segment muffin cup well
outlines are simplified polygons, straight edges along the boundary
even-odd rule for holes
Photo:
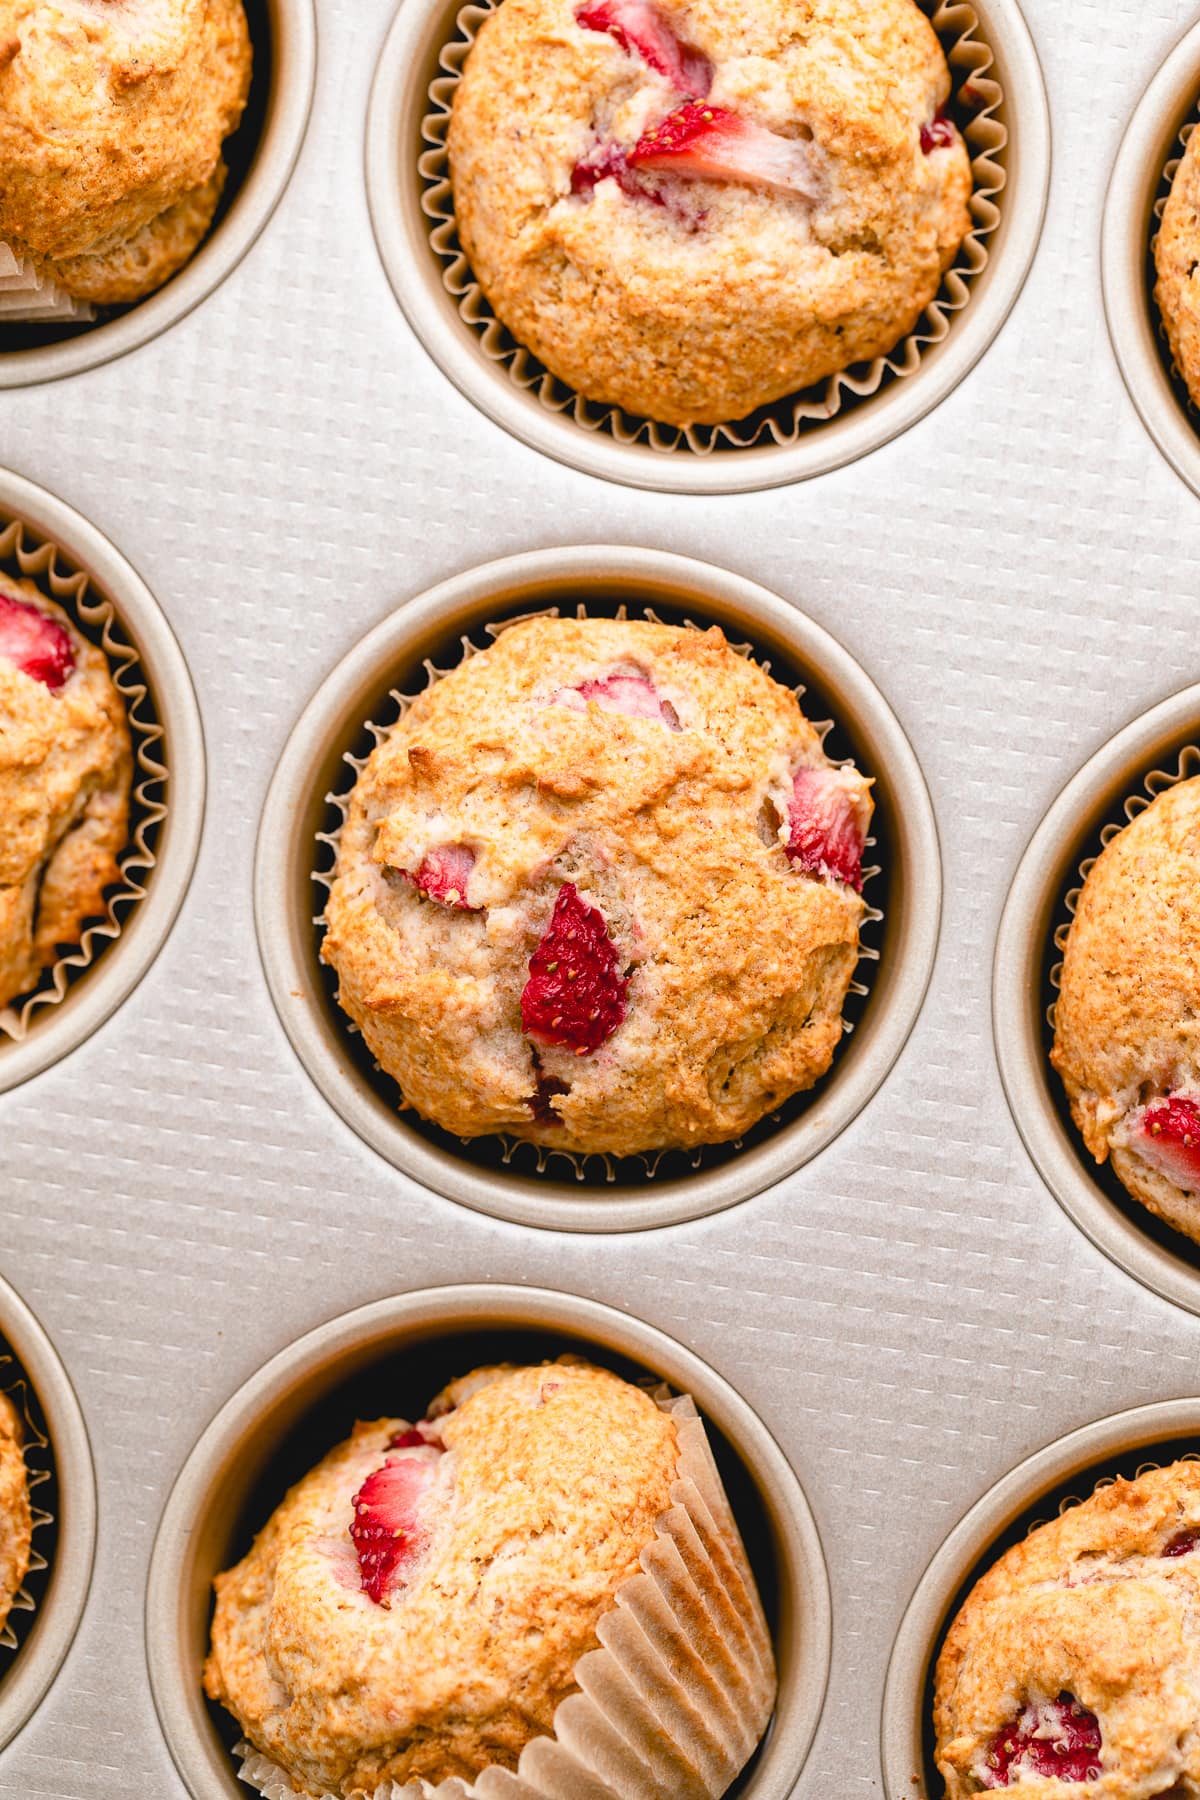
[[[1001,917],[993,971],[993,1024],[1000,1073],[1015,1123],[1036,1166],[1062,1207],[1093,1243],[1129,1274],[1162,1297],[1200,1315],[1200,1247],[1159,1220],[1126,1192],[1108,1165],[1095,1164],[1072,1120],[1064,1087],[1048,1062],[1061,957],[1082,882],[1104,845],[1161,790],[1200,772],[1200,684],[1182,691],[1125,727],[1082,768],[1054,803],[1023,855]]]
[[[0,318],[0,389],[46,382],[96,367],[146,343],[190,313],[232,272],[264,229],[288,182],[305,135],[315,82],[316,30],[314,0],[245,0],[255,55],[255,70],[246,116],[224,148],[232,172],[213,227],[190,261],[162,289],[128,308],[108,311],[98,324],[63,321],[17,325]]]
[[[765,1426],[731,1387],[702,1360],[650,1325],[594,1302],[547,1290],[484,1285],[423,1290],[384,1300],[329,1322],[274,1358],[225,1405],[194,1448],[167,1503],[153,1553],[148,1586],[146,1632],[152,1688],[166,1739],[192,1800],[235,1800],[239,1792],[231,1750],[237,1727],[203,1700],[200,1671],[207,1647],[213,1577],[241,1554],[289,1484],[311,1466],[353,1419],[394,1406],[400,1393],[419,1397],[469,1367],[498,1360],[531,1361],[574,1350],[634,1380],[648,1375],[694,1397],[708,1424],[716,1460],[771,1619],[779,1686],[772,1728],[733,1791],[743,1800],[783,1800],[793,1791],[815,1734],[828,1674],[830,1627],[828,1583],[815,1526],[797,1479]]]
[[[881,695],[844,650],[795,608],[754,584],[704,564],[657,552],[607,547],[577,547],[508,558],[461,575],[409,602],[368,635],[322,685],[294,729],[276,770],[261,822],[255,872],[255,908],[260,950],[276,1008],[301,1062],[346,1123],[399,1169],[445,1196],[514,1222],[557,1229],[612,1231],[662,1226],[709,1214],[765,1189],[809,1160],[854,1119],[889,1071],[919,1012],[936,949],[941,889],[937,838],[929,798],[912,750]],[[320,909],[342,816],[340,803],[380,727],[385,695],[393,708],[497,622],[558,606],[573,612],[579,606],[598,613],[649,609],[671,621],[720,625],[734,642],[747,638],[759,660],[774,661],[776,678],[806,684],[811,712],[838,720],[826,747],[833,757],[849,754],[876,783],[875,855],[884,868],[869,884],[873,917],[866,928],[860,972],[873,971],[847,1004],[853,1027],[824,1079],[737,1145],[638,1159],[579,1158],[496,1137],[462,1142],[398,1108],[396,1086],[379,1073],[335,1000],[336,983],[319,959]],[[324,846],[321,874],[313,875],[314,842]]]
[[[96,1489],[90,1449],[78,1401],[55,1350],[33,1314],[7,1283],[0,1279],[0,1388],[14,1400],[26,1420],[26,1454],[34,1524],[32,1565],[0,1637],[0,1749],[27,1723],[52,1683],[78,1628],[90,1583],[96,1536]]]
[[[1200,494],[1200,418],[1173,363],[1164,325],[1155,298],[1154,241],[1179,160],[1200,110],[1200,22],[1186,33],[1152,80],[1130,120],[1113,167],[1104,208],[1101,263],[1105,309],[1113,350],[1134,406],[1161,453],[1193,491]]]
[[[452,0],[405,0],[381,53],[366,127],[368,196],[379,250],[399,303],[426,348],[452,382],[490,418],[538,450],[585,471],[627,484],[672,492],[736,492],[771,487],[840,467],[893,438],[931,410],[969,372],[997,333],[1022,287],[1040,235],[1049,177],[1049,121],[1037,54],[1015,0],[988,0],[972,7],[950,0],[920,0],[946,46],[958,95],[969,97],[962,121],[974,165],[973,230],[917,330],[887,357],[863,364],[728,426],[675,429],[591,403],[549,374],[496,320],[461,253],[454,224],[444,142],[453,92],[471,43],[491,6]]]
[[[33,991],[0,1011],[0,1093],[48,1067],[93,1034],[135,987],[165,941],[191,876],[203,814],[204,784],[203,743],[195,697],[181,652],[153,596],[112,545],[76,513],[23,478],[0,469],[0,568],[33,582],[65,608],[104,651],[129,721],[135,761],[129,844],[120,857],[121,881],[108,895],[106,917],[86,927],[80,942],[60,956]]]
[[[1126,1478],[1200,1453],[1200,1398],[1186,1398],[1133,1409],[1085,1426],[1024,1460],[978,1501],[951,1532],[922,1577],[901,1622],[889,1664],[882,1706],[881,1752],[885,1800],[942,1800],[944,1785],[935,1765],[932,1708],[934,1670],[945,1635],[975,1582],[1012,1546],[1033,1530],[1119,1476]]]

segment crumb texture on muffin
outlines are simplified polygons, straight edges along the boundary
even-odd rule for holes
[[[0,0],[0,238],[75,297],[111,304],[134,301],[160,286],[191,257],[210,225],[225,177],[221,145],[240,120],[250,86],[251,48],[243,0]]]
[[[30,1568],[32,1536],[32,1512],[24,1450],[24,1428],[22,1418],[10,1394],[0,1391],[0,1631],[5,1626],[15,1598]]]
[[[1167,787],[1108,844],[1085,880],[1065,947],[1051,1060],[1065,1084],[1075,1122],[1096,1162],[1108,1161],[1130,1195],[1178,1230],[1200,1242],[1200,778]]]
[[[842,1033],[842,1008],[858,957],[863,849],[871,813],[869,785],[854,769],[831,765],[794,695],[728,646],[722,634],[631,621],[543,619],[517,624],[421,695],[370,758],[352,793],[328,905],[323,954],[338,972],[340,1000],[407,1104],[462,1138],[500,1131],[577,1151],[621,1154],[731,1140],[827,1071]]]
[[[552,373],[590,399],[673,425],[727,422],[848,367],[884,355],[913,330],[970,228],[971,165],[963,139],[943,113],[952,82],[937,34],[913,0],[759,0],[734,8],[725,0],[504,0],[482,26],[455,92],[447,146],[458,233],[477,280],[499,319]]]
[[[1200,1792],[1200,1624],[1200,1466],[1184,1462],[1105,1486],[1010,1549],[975,1585],[952,1625],[937,1663],[934,1704],[937,1762],[951,1800],[1011,1787],[1030,1800],[1058,1800],[1065,1792],[1084,1800],[1181,1800]]]
[[[119,857],[128,840],[132,756],[128,721],[104,654],[78,632],[65,612],[30,582],[0,577],[0,1007],[33,989],[62,946],[78,943],[86,922],[103,916],[105,890],[119,879]]]
[[[1200,205],[1200,130],[1191,135],[1174,177],[1154,248],[1156,275],[1155,298],[1166,329],[1172,357],[1194,403],[1200,404]]]

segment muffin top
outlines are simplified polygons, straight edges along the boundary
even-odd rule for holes
[[[78,942],[84,921],[104,914],[104,890],[119,878],[118,857],[127,840],[132,761],[127,718],[103,653],[79,633],[65,612],[30,582],[0,577],[0,1006],[32,988],[61,945]]]
[[[448,143],[457,229],[474,273],[500,320],[556,375],[590,399],[671,424],[726,421],[890,349],[914,327],[969,229],[970,166],[963,139],[942,112],[952,85],[938,37],[912,0],[695,0],[504,0],[482,26],[455,91]]]
[[[14,1600],[29,1569],[31,1558],[32,1514],[24,1452],[24,1430],[20,1413],[9,1393],[0,1392],[0,1630],[4,1627]]]
[[[1108,844],[1084,883],[1065,951],[1051,1060],[1065,1083],[1073,1116],[1090,1152],[1101,1164],[1107,1159],[1130,1194],[1179,1230],[1200,1242],[1200,778],[1168,787]]]
[[[513,1768],[525,1743],[552,1730],[555,1707],[575,1688],[574,1671],[620,1584],[632,1575],[669,1499],[679,1457],[676,1424],[644,1392],[600,1368],[567,1360],[538,1366],[481,1368],[446,1388],[416,1427],[396,1418],[362,1425],[291,1490],[239,1565],[219,1577],[205,1689],[233,1712],[247,1737],[306,1793],[358,1794],[390,1780],[469,1778],[491,1763]]]
[[[721,634],[640,622],[542,618],[515,625],[420,696],[368,761],[350,801],[330,897],[323,954],[338,972],[341,1001],[409,1105],[463,1138],[499,1130],[572,1150],[623,1153],[733,1139],[827,1070],[842,1032],[841,1009],[857,959],[863,848],[872,808],[867,784],[855,769],[831,765],[794,695],[729,646]]]
[[[935,1687],[937,1758],[950,1800],[1015,1786],[1025,1800],[1061,1800],[1066,1783],[1081,1800],[1149,1800],[1149,1796],[1200,1793],[1200,1738],[1196,1731],[1196,1692],[1200,1674],[1200,1555],[1200,1466],[1179,1463],[1106,1486],[1009,1550],[973,1588],[952,1626],[937,1664]]]
[[[240,118],[249,85],[251,50],[242,0],[0,0],[0,239],[44,262],[64,287],[100,300],[133,298],[157,285],[191,253],[210,220],[220,188],[221,145]]]
[[[1200,405],[1200,245],[1200,132],[1193,132],[1176,172],[1154,248],[1157,277],[1155,297],[1164,322],[1173,358],[1193,401]]]

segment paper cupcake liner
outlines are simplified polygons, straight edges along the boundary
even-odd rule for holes
[[[49,1440],[32,1414],[28,1380],[16,1360],[0,1341],[0,1392],[8,1396],[20,1413],[24,1427],[24,1451],[31,1506],[33,1539],[28,1571],[12,1602],[8,1616],[0,1633],[0,1677],[30,1629],[44,1583],[39,1578],[49,1570],[48,1555],[38,1548],[39,1534],[48,1551],[53,1547],[52,1533],[56,1522],[53,1513],[35,1504],[37,1491],[53,1481],[52,1453]]]
[[[914,330],[886,356],[846,369],[809,388],[726,424],[673,427],[592,402],[549,373],[499,322],[472,273],[458,238],[448,166],[447,133],[455,89],[480,26],[502,0],[471,1],[456,16],[456,35],[439,53],[440,73],[427,88],[430,108],[421,125],[426,148],[417,165],[426,185],[422,206],[430,222],[430,244],[443,266],[443,284],[457,302],[459,314],[491,361],[504,365],[515,386],[533,392],[548,412],[567,413],[586,431],[603,431],[622,444],[641,443],[659,452],[685,451],[703,456],[714,451],[795,444],[800,437],[896,380],[907,379],[919,370],[927,352],[946,338],[956,316],[969,304],[972,288],[989,261],[988,241],[1001,223],[1000,197],[1006,184],[1007,129],[995,115],[1004,103],[1004,92],[993,74],[994,54],[980,36],[975,9],[956,0],[917,0],[942,41],[953,80],[952,102],[971,157],[973,188],[970,204],[973,225],[939,291]]]
[[[500,1133],[458,1141],[473,1149],[488,1143],[498,1145],[501,1162],[508,1167],[518,1156],[531,1162],[537,1175],[546,1174],[554,1162],[565,1162],[579,1182],[617,1183],[624,1169],[634,1168],[640,1182],[677,1172],[681,1158],[694,1173],[721,1156],[742,1150],[745,1139],[689,1150],[661,1150],[617,1158],[605,1153],[580,1154]],[[885,913],[867,902],[862,923],[856,976],[850,983],[842,1020],[843,1037],[850,1036],[870,994],[870,973],[880,959],[879,936]],[[328,805],[339,814],[339,823],[330,831],[317,833],[316,843],[326,854],[324,865],[311,870],[312,881],[328,895],[334,878],[340,841],[355,783],[366,767],[368,756],[344,752],[349,778],[345,786],[324,796]],[[363,722],[375,748],[387,740],[417,698],[461,664],[439,667],[427,658],[423,663],[426,678],[423,686],[408,694],[394,688],[387,692],[393,716]],[[484,625],[480,633],[493,641],[508,629],[529,619],[561,616],[562,608],[548,607]],[[770,659],[756,657],[753,644],[733,642],[729,647],[770,674]],[[464,634],[460,640],[464,661],[489,647]],[[440,1130],[406,1103],[400,1092],[399,1109],[424,1127]],[[823,744],[835,727],[835,720],[810,721]],[[776,1128],[784,1122],[784,1112],[771,1113],[753,1129]],[[863,867],[863,890],[883,873],[880,864]],[[338,1015],[348,1035],[362,1039],[357,1026],[338,1007]],[[653,623],[665,623],[651,607],[636,608],[637,616]],[[378,1079],[399,1093],[396,1081],[373,1063]],[[322,937],[326,920],[323,906],[312,923]],[[807,689],[801,684],[788,688],[802,702]],[[623,603],[612,616],[624,622],[629,610]],[[707,627],[684,618],[685,628],[702,631]],[[580,619],[588,617],[586,606],[579,604],[575,616]],[[822,1085],[792,1098],[801,1102]],[[845,757],[836,766],[854,761]],[[868,836],[868,848],[877,841]]]
[[[155,868],[157,835],[167,813],[165,798],[168,770],[162,758],[164,731],[140,665],[136,646],[126,640],[112,602],[90,592],[88,574],[75,568],[54,543],[39,538],[17,519],[0,526],[0,569],[32,580],[67,610],[107,656],[114,684],[124,702],[132,738],[135,766],[129,843],[119,859],[120,881],[108,893],[104,917],[87,926],[78,942],[44,971],[40,982],[29,994],[0,1009],[0,1058],[4,1039],[19,1042],[26,1038],[40,1011],[62,1004],[72,987],[106,947],[118,938],[130,913],[146,895],[146,883]]]
[[[596,1630],[601,1648],[585,1653],[574,1670],[580,1691],[559,1703],[551,1735],[532,1741],[521,1754],[516,1774],[495,1766],[473,1780],[389,1782],[376,1789],[372,1800],[662,1800],[712,1800],[723,1794],[756,1750],[773,1710],[777,1679],[769,1634],[749,1563],[699,1415],[691,1399],[659,1388],[653,1398],[678,1424],[680,1454],[669,1507],[655,1522],[653,1541],[641,1552],[641,1572],[622,1583]],[[248,1745],[240,1744],[240,1778],[269,1800],[304,1800],[282,1769]]]
[[[1200,430],[1200,410],[1193,401],[1172,354],[1166,327],[1154,297],[1157,278],[1155,258],[1160,226],[1184,152],[1200,120],[1192,119],[1182,127],[1163,168],[1153,209],[1154,226],[1147,248],[1149,301],[1156,324],[1155,333],[1163,359],[1170,372],[1177,396],[1195,426]]]
[[[39,322],[91,322],[96,316],[93,307],[69,294],[51,279],[40,274],[32,260],[17,253],[6,243],[0,239],[0,323]]]

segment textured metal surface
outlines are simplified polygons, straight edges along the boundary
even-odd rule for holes
[[[939,409],[875,455],[801,487],[701,501],[608,486],[536,455],[481,417],[425,357],[398,311],[373,244],[362,176],[362,123],[391,0],[317,0],[322,45],[313,118],[295,176],[260,242],[203,306],[133,355],[65,381],[0,395],[0,460],[48,486],[95,521],[144,576],[179,636],[198,690],[210,758],[210,798],[198,869],[173,936],[134,994],[85,1048],[0,1101],[0,1266],[45,1323],[78,1392],[94,1448],[101,1501],[97,1564],[85,1618],[53,1690],[0,1759],[0,1793],[15,1800],[184,1799],[153,1710],[141,1624],[150,1548],[170,1487],[207,1420],[265,1359],[337,1312],[404,1289],[462,1279],[541,1283],[624,1307],[691,1346],[748,1399],[798,1471],[829,1561],[835,1632],[830,1694],[796,1800],[878,1800],[880,1699],[891,1645],[915,1583],[955,1521],[1017,1460],[1090,1419],[1194,1390],[1200,1321],[1148,1291],[1093,1247],[1046,1190],[1023,1149],[994,1066],[988,989],[998,918],[1024,846],[1067,779],[1120,727],[1195,678],[1195,498],[1155,450],[1130,403],[1105,331],[1099,272],[1103,194],[1125,125],[1146,85],[1196,13],[1192,0],[1027,0],[1051,100],[1056,157],[1047,225],[1029,281],[997,343]],[[945,901],[939,958],[921,1019],[894,1072],[858,1120],[805,1168],[747,1204],[698,1224],[602,1240],[504,1226],[419,1189],[342,1126],[298,1065],[273,1012],[255,947],[250,887],[257,826],[272,771],[304,702],[344,653],[406,597],[495,555],[591,539],[675,549],[734,569],[799,604],[858,658],[895,709],[930,783],[942,841]]]

